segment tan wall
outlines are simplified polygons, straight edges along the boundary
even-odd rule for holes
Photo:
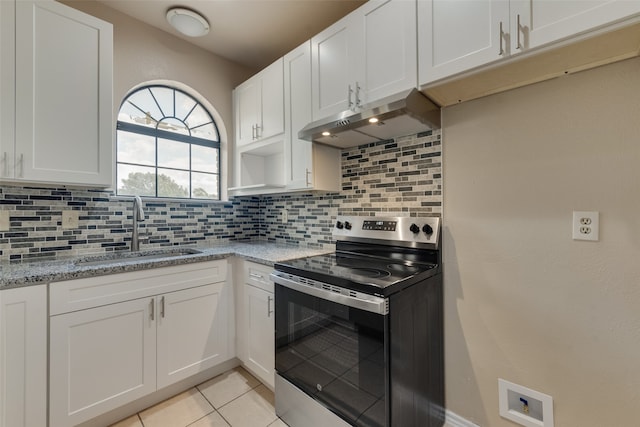
[[[556,427],[627,427],[640,425],[637,409],[640,392],[640,59],[633,59],[447,108],[443,113],[444,235],[446,351],[446,396],[448,409],[483,426],[515,426],[498,416],[497,381],[499,377],[554,396]],[[600,242],[583,242],[571,240],[572,210],[600,211]]]

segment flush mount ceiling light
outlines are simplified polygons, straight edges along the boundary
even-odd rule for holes
[[[190,37],[200,37],[208,34],[210,27],[206,19],[199,14],[191,10],[183,8],[176,7],[168,10],[166,16],[168,23],[178,31],[183,34]]]

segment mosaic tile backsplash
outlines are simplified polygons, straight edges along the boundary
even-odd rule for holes
[[[347,149],[342,151],[342,191],[338,193],[297,193],[270,196],[236,197],[225,203],[206,203],[195,201],[144,201],[144,208],[148,218],[140,224],[141,250],[170,245],[217,244],[235,240],[263,240],[313,247],[322,247],[332,244],[331,231],[336,215],[379,215],[440,216],[442,203],[441,157],[440,130]],[[128,198],[115,196],[111,191],[47,187],[2,185],[0,189],[0,210],[10,211],[10,231],[0,231],[0,260],[22,260],[94,253],[129,249],[132,221],[132,201]],[[79,227],[71,229],[62,229],[62,211],[79,210]],[[283,208],[287,210],[288,220],[286,224],[281,221]]]

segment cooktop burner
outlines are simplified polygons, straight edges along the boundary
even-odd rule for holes
[[[400,283],[421,279],[438,265],[434,264],[414,264],[386,259],[381,259],[365,256],[335,253],[285,261],[277,264],[275,269],[307,278],[372,294],[387,295],[386,289]]]

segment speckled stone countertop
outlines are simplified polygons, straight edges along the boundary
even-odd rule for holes
[[[152,259],[141,259],[135,254],[128,252],[109,253],[98,255],[86,255],[46,261],[42,260],[19,263],[0,263],[0,290],[52,282],[111,274],[221,259],[236,255],[248,260],[270,266],[279,261],[316,255],[332,252],[334,249],[326,249],[308,248],[264,242],[233,242],[224,245],[199,247],[174,247],[139,252],[139,255],[157,255],[182,249],[197,249],[201,253],[177,255]]]

